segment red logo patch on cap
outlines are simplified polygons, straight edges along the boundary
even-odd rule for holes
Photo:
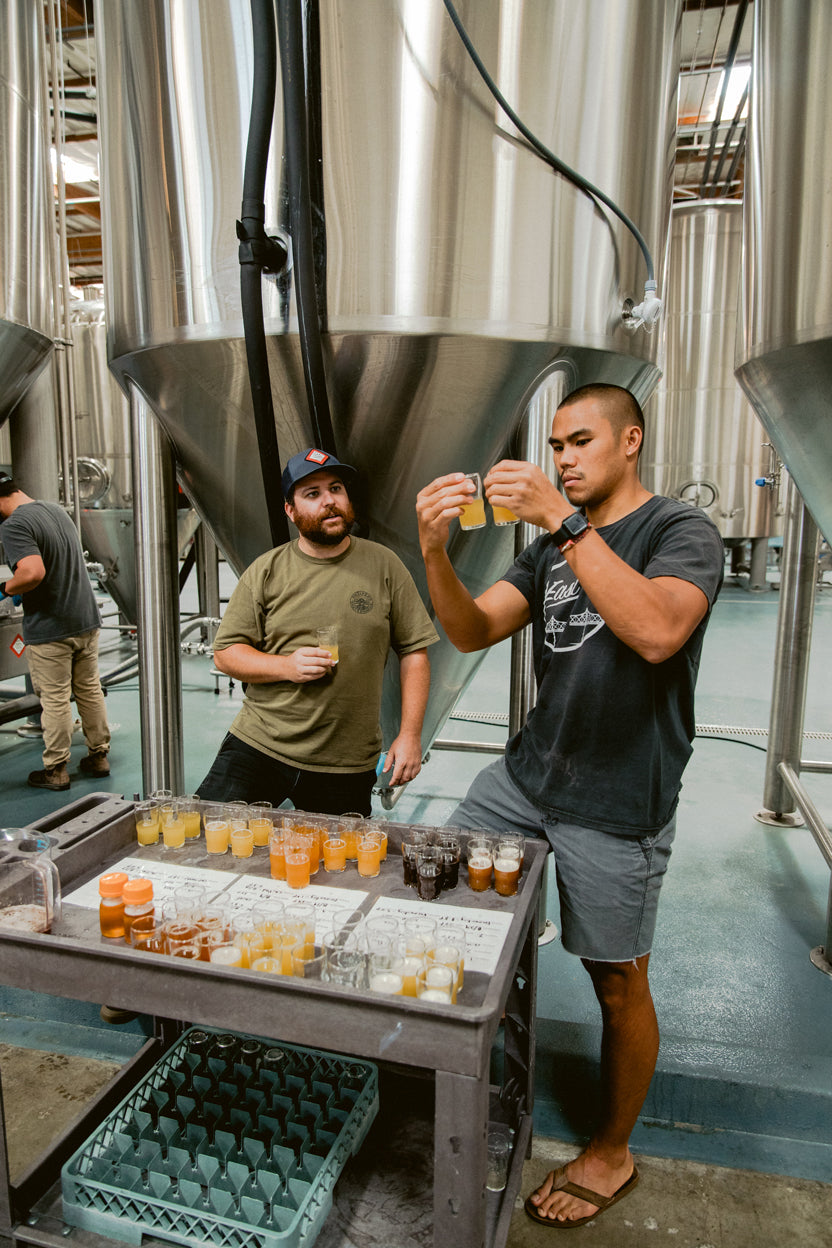
[[[322,451],[315,449],[311,449],[305,456],[305,460],[322,465],[327,463],[331,457],[330,455]]]

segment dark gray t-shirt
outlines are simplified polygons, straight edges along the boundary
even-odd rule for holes
[[[517,587],[530,603],[538,699],[523,728],[506,746],[506,763],[513,780],[532,804],[567,821],[623,835],[647,835],[659,831],[672,817],[695,730],[693,695],[708,613],[681,650],[663,663],[650,664],[614,635],[597,612],[548,533],[527,547],[503,579]],[[598,531],[615,554],[646,577],[673,576],[699,586],[713,606],[723,578],[724,548],[717,528],[699,509],[655,495],[633,513]]]
[[[0,526],[0,538],[7,563],[14,572],[19,559],[33,555],[41,555],[46,573],[40,584],[23,595],[23,639],[26,644],[41,644],[65,639],[100,627],[100,617],[93,589],[87,572],[80,540],[76,529],[66,512],[56,504],[35,501],[19,505]]]

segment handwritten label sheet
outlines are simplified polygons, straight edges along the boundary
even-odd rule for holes
[[[390,916],[403,921],[412,916],[428,917],[440,923],[452,923],[463,927],[466,935],[465,968],[470,971],[493,975],[496,970],[499,958],[512,918],[511,913],[484,909],[442,906],[441,910],[426,903],[395,898],[378,898],[370,910],[370,915],[384,917]]]
[[[176,890],[184,885],[198,885],[205,888],[207,901],[222,901],[233,913],[249,910],[260,904],[278,902],[285,905],[293,902],[311,906],[315,912],[316,941],[333,929],[335,913],[351,908],[359,909],[368,896],[365,891],[324,886],[310,885],[302,890],[289,889],[287,883],[269,878],[232,874],[203,868],[187,867],[139,858],[127,857],[114,864],[109,870],[125,872],[130,878],[148,878],[153,884],[155,905],[160,908],[168,901],[173,901]],[[100,900],[97,878],[64,895],[62,902],[98,911]]]

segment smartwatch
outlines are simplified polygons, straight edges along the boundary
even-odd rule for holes
[[[576,511],[567,516],[559,528],[551,534],[554,542],[562,552],[570,548],[580,540],[593,527],[582,512]]]

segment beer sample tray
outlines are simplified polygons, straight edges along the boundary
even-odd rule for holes
[[[330,1212],[334,1185],[350,1155],[359,1149],[378,1110],[378,1077],[375,1065],[331,1053],[201,1028],[188,1030],[64,1165],[61,1174],[65,1222],[138,1247],[144,1234],[192,1246],[216,1245],[220,1248],[309,1248]]]

